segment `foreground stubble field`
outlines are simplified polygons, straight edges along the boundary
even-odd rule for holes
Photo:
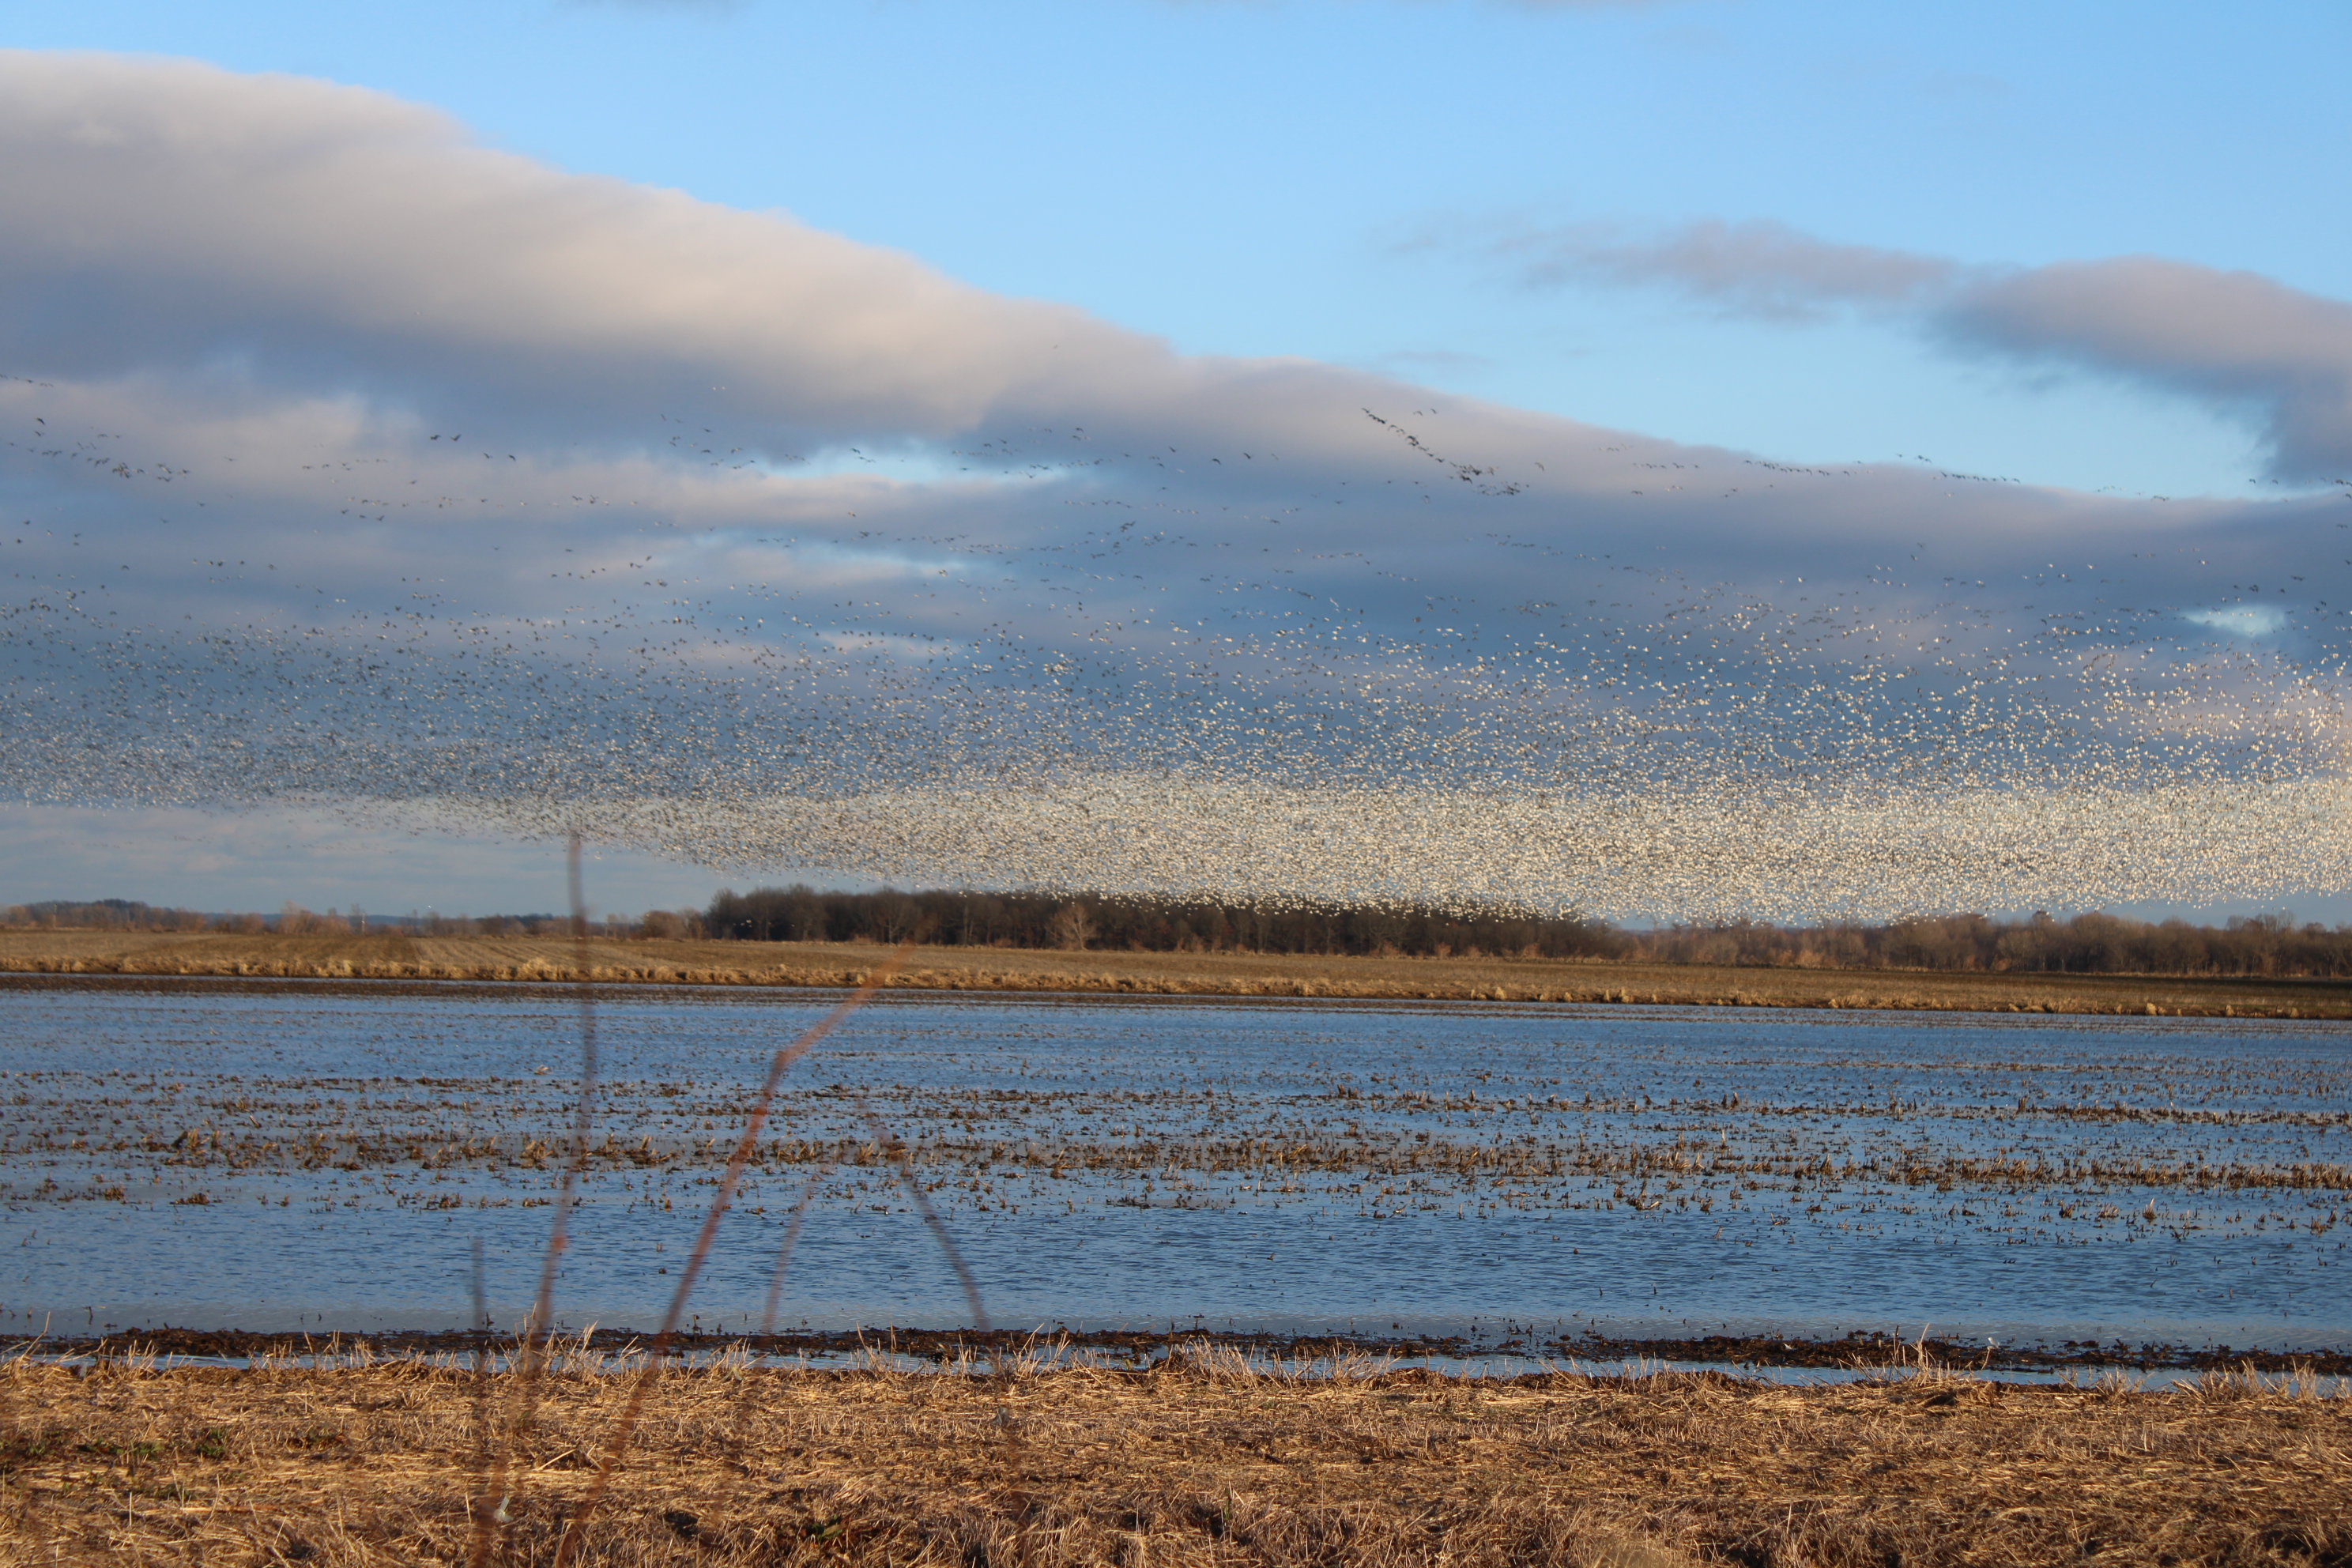
[[[1018,1365],[1004,1376],[719,1366],[663,1375],[629,1454],[579,1542],[583,1563],[877,1563],[986,1564],[1676,1564],[2341,1563],[2352,1560],[2352,1400],[2312,1382],[2216,1373],[2176,1389],[2021,1387],[1920,1369],[1857,1384],[1785,1387],[1710,1374],[1544,1375],[1478,1382],[1412,1370],[1288,1377],[1210,1347],[1148,1371]],[[478,1544],[500,1563],[549,1563],[567,1515],[587,1493],[634,1375],[604,1357],[560,1363],[541,1386],[536,1424],[516,1432],[519,1384],[443,1359],[295,1368],[11,1365],[0,1552],[8,1561],[329,1564],[465,1560]],[[510,1452],[504,1523],[489,1480]]]

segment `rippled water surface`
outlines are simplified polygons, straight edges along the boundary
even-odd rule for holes
[[[704,1328],[757,1322],[792,1208],[814,1191],[782,1296],[784,1325],[962,1323],[964,1299],[866,1117],[907,1141],[913,1173],[968,1258],[997,1324],[1339,1328],[1382,1333],[1529,1325],[1546,1334],[1913,1329],[1950,1335],[2305,1347],[2352,1345],[2340,1210],[2352,1205],[2352,1032],[2314,1022],[1603,1007],[913,996],[877,1000],[793,1069],[693,1305]],[[467,1319],[471,1244],[484,1241],[492,1314],[511,1322],[533,1289],[572,1123],[581,1012],[559,989],[200,984],[20,985],[3,992],[0,1326],[440,1327]],[[601,994],[595,1010],[604,1070],[591,1159],[557,1299],[567,1324],[656,1321],[768,1058],[838,997],[642,989]]]

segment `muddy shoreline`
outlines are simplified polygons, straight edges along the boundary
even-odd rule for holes
[[[1540,1361],[1602,1367],[1626,1363],[1880,1373],[1924,1364],[1969,1373],[2241,1372],[2352,1377],[2352,1349],[2338,1347],[2291,1352],[2156,1342],[2000,1346],[1858,1331],[1834,1339],[1733,1334],[1691,1337],[1348,1335],[1197,1330],[1079,1331],[1058,1326],[1047,1331],[976,1331],[884,1327],[769,1334],[680,1332],[670,1340],[671,1354],[702,1358],[740,1347],[761,1358],[835,1361],[870,1352],[946,1365],[1043,1352],[1056,1360],[1082,1352],[1139,1368],[1210,1350],[1234,1352],[1276,1364],[1341,1361],[1476,1363],[1483,1360]],[[518,1348],[512,1333],[456,1331],[268,1332],[166,1327],[100,1335],[59,1335],[15,1342],[0,1354],[56,1358],[147,1355],[228,1362],[349,1354],[362,1348],[375,1357],[499,1353]],[[592,1332],[560,1335],[563,1345],[617,1355],[652,1346],[655,1330],[597,1326]]]

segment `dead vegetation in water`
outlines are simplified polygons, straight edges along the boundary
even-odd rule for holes
[[[955,1107],[895,1086],[887,1100],[918,1131],[911,1139],[782,1136],[761,1141],[749,1153],[754,1172],[841,1171],[844,1182],[900,1160],[926,1176],[926,1193],[997,1176],[971,1192],[1017,1202],[1008,1182],[1157,1178],[1175,1207],[1227,1206],[1235,1196],[1278,1197],[1299,1192],[1365,1199],[1381,1210],[1456,1204],[1501,1185],[1506,1205],[1557,1210],[1736,1205],[1759,1192],[1862,1184],[1900,1214],[1962,1186],[1981,1194],[2072,1196],[2069,1211],[2103,1194],[2172,1192],[2185,1198],[2274,1194],[2281,1205],[2303,1198],[2307,1214],[2263,1211],[2261,1218],[2323,1236],[2340,1222],[2334,1194],[2352,1193],[2352,1166],[2327,1161],[2215,1160],[2209,1155],[2074,1157],[1908,1148],[1843,1158],[1805,1148],[1711,1147],[1688,1136],[1618,1143],[1313,1129],[1160,1137],[1090,1137],[1048,1123],[977,1133],[954,1121]],[[272,1118],[241,1131],[210,1118],[166,1140],[161,1129],[110,1131],[72,1101],[40,1107],[61,1114],[45,1125],[9,1124],[0,1137],[0,1155],[114,1157],[108,1178],[145,1184],[251,1174],[289,1179],[308,1171],[526,1173],[551,1169],[554,1150],[528,1131],[447,1131],[405,1105],[415,1119],[358,1127],[285,1100],[244,1095],[230,1102],[239,1116]],[[586,1172],[708,1173],[723,1163],[724,1146],[689,1129],[735,1109],[695,1100],[662,1129],[632,1141],[608,1133],[581,1153]],[[1048,1097],[998,1093],[990,1109],[1005,1121],[1025,1113],[1042,1121],[1064,1108]],[[2125,1214],[2086,1213],[2084,1223],[2151,1227],[2199,1221],[2200,1213]],[[2209,1123],[2343,1130],[2352,1111]],[[59,1184],[23,1191],[0,1181],[0,1195],[64,1201],[110,1194]],[[1139,1131],[1142,1108],[1187,1110],[1206,1097],[1166,1093],[1121,1105]],[[1360,1093],[1340,1106],[1361,1116],[1412,1114]],[[1192,1194],[1185,1176],[1239,1182],[1233,1193]],[[814,1089],[794,1100],[796,1117],[839,1096]],[[2036,1110],[2063,1126],[2073,1107]],[[458,1206],[412,1192],[398,1202]]]
[[[1801,969],[1529,958],[1322,956],[1240,952],[1079,952],[961,947],[928,949],[887,983],[892,989],[974,992],[1500,1002],[2325,1018],[2352,1017],[2352,984],[2330,980]],[[884,963],[890,949],[861,943],[577,940],[561,936],[434,936],[40,930],[0,931],[0,973],[552,983],[836,987],[858,984]]]
[[[1351,1212],[1367,1218],[1636,1214],[1731,1226],[1732,1247],[1958,1230],[2014,1245],[2204,1246],[2222,1237],[2257,1239],[2273,1267],[2339,1265],[2352,1183],[2344,1074],[2325,1057],[2247,1063],[2198,1055],[2208,1037],[2185,1027],[2168,1055],[2143,1049],[2122,1074],[2103,1054],[2114,1034],[2092,1024],[2079,1051],[2018,1063],[1905,1055],[1890,1066],[1874,1054],[1789,1073],[1766,1058],[1727,1064],[1698,1052],[1626,1058],[1611,1043],[1557,1040],[1519,1062],[1375,1054],[1319,1068],[1310,1056],[1269,1078],[1265,1059],[1241,1082],[1212,1060],[1198,1072],[1135,1075],[1124,1045],[1087,1061],[979,1088],[953,1070],[929,1081],[800,1081],[782,1096],[746,1159],[746,1205],[763,1215],[801,1192],[832,1209],[904,1205],[903,1177],[949,1215],[1173,1209]],[[356,1077],[334,1060],[219,1074],[206,1038],[187,1048],[0,1075],[0,1198],[28,1205],[299,1205],[310,1213],[549,1206],[573,1159],[600,1205],[698,1203],[754,1104],[736,1058],[688,1053],[650,1077],[615,1069],[599,1085],[599,1125],[574,1153],[572,1088],[530,1056],[419,1058],[452,1076]],[[205,1005],[215,982],[107,982],[173,987]],[[1170,1030],[1208,1022],[1171,1014]],[[868,1110],[895,1131],[877,1140]]]
[[[1917,1367],[1867,1384],[1790,1387],[1682,1373],[1462,1381],[1360,1361],[1302,1377],[1206,1344],[1151,1372],[1016,1361],[1004,1375],[755,1369],[738,1358],[661,1378],[631,1456],[578,1542],[581,1563],[1281,1564],[1872,1564],[2045,1563],[2316,1564],[2352,1562],[2352,1402],[2316,1380],[2218,1373],[2161,1393],[2113,1378],[2095,1387],[2025,1388]],[[14,1561],[350,1564],[551,1561],[632,1382],[622,1362],[593,1352],[558,1358],[528,1430],[513,1429],[505,1378],[482,1383],[457,1359],[165,1370],[133,1354],[76,1368],[16,1361],[0,1379],[8,1403],[0,1460],[0,1558]],[[487,1495],[486,1455],[510,1452],[507,1496]]]

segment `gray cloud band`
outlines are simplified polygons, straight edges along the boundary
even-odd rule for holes
[[[2071,365],[2141,381],[2258,420],[2276,478],[2320,480],[2352,472],[2352,304],[2300,292],[2259,275],[2131,256],[2028,268],[1986,268],[1900,251],[1824,242],[1776,223],[1706,221],[1641,239],[1604,226],[1572,226],[1507,237],[1497,244],[1538,285],[1576,280],[1670,287],[1733,312],[1798,321],[1852,307],[1914,316],[1958,350]]]

